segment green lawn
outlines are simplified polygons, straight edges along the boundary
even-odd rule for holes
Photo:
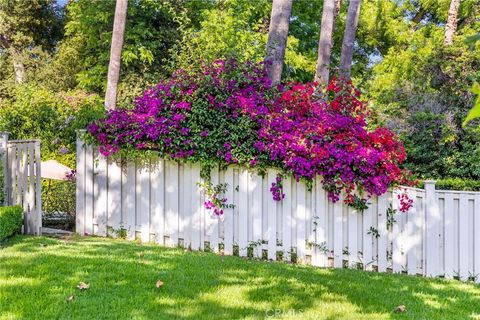
[[[432,280],[401,275],[371,273],[353,270],[328,270],[302,266],[246,260],[235,257],[222,257],[209,253],[195,253],[118,240],[95,238],[60,239],[23,237],[18,236],[0,247],[0,319],[263,319],[267,318],[318,319],[480,319],[480,287],[455,281]],[[392,309],[402,304],[406,306],[408,312],[401,314],[394,313]],[[82,281],[91,285],[89,289],[81,291],[76,286]],[[160,289],[156,287],[157,279],[165,283]],[[75,297],[72,301],[66,302],[70,295]]]

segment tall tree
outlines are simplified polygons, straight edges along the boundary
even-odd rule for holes
[[[456,31],[457,27],[457,22],[458,12],[460,1],[461,0],[452,0],[449,8],[447,22],[445,26],[445,34],[444,45],[451,45],[453,41],[453,37]]]
[[[345,30],[342,45],[341,56],[340,71],[340,75],[350,78],[353,55],[353,51],[360,10],[361,0],[350,0],[347,14]]]
[[[273,0],[266,51],[265,61],[267,61],[267,73],[273,84],[277,84],[280,82],[285,56],[286,45],[287,41],[292,4],[292,0]]]
[[[325,0],[323,4],[323,9],[320,34],[318,48],[318,55],[317,59],[315,77],[315,81],[322,85],[328,84],[329,78],[329,70],[330,60],[333,42],[333,30],[335,21],[336,9],[336,0]]]
[[[121,57],[123,43],[127,12],[128,0],[116,0],[116,4],[114,21],[112,37],[110,57],[107,80],[107,85],[105,99],[105,108],[108,110],[115,109],[116,105],[118,84],[120,75]]]

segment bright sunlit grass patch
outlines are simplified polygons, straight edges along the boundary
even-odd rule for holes
[[[0,248],[0,319],[270,319],[458,319],[477,318],[480,307],[480,287],[455,281],[435,280],[399,275],[375,273],[344,269],[333,270],[269,262],[244,260],[236,257],[221,257],[212,253],[194,252],[118,240],[95,238],[75,238],[68,240],[46,238],[16,237]],[[397,305],[406,305],[407,311],[401,314],[392,312]],[[81,282],[88,284],[89,289],[81,290],[76,287]],[[159,288],[155,287],[158,279],[165,283]]]

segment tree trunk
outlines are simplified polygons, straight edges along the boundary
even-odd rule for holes
[[[347,15],[346,25],[342,45],[341,57],[340,72],[341,75],[347,78],[350,78],[351,70],[353,55],[353,50],[355,39],[356,30],[358,25],[358,21],[359,17],[361,0],[350,0]]]
[[[14,70],[16,83],[23,83],[25,80],[25,70],[23,60],[22,52],[11,45],[9,40],[7,40],[7,37],[1,34],[0,35],[0,46],[2,47],[10,53],[13,63]]]
[[[325,0],[323,4],[323,11],[322,15],[321,26],[318,49],[318,56],[317,60],[315,77],[315,81],[322,85],[327,86],[329,79],[329,69],[331,53],[333,41],[333,32],[335,17],[336,5],[335,0]]]
[[[110,57],[107,80],[107,85],[105,99],[105,107],[108,111],[116,108],[117,91],[120,73],[121,59],[122,48],[123,44],[125,27],[126,21],[128,0],[116,0],[116,4],[112,37]]]
[[[288,37],[289,21],[291,13],[292,0],[273,0],[273,1],[267,45],[265,60],[268,64],[266,65],[268,76],[274,85],[280,82],[284,62],[287,38]]]
[[[449,8],[447,22],[445,28],[445,34],[444,45],[451,45],[453,42],[453,37],[456,31],[457,27],[457,19],[460,0],[452,0]]]
[[[15,75],[16,84],[17,83],[23,83],[25,80],[25,71],[22,54],[20,51],[12,47],[10,49]]]

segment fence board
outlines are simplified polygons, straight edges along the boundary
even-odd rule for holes
[[[136,167],[134,163],[129,163],[126,167],[125,176],[122,177],[122,222],[125,227],[127,239],[131,240],[135,240],[136,222],[136,198],[135,194],[136,178]]]
[[[445,244],[444,249],[444,255],[445,259],[444,266],[445,277],[448,279],[452,279],[455,274],[455,268],[454,253],[455,249],[454,242],[455,233],[454,214],[454,201],[452,193],[445,193],[445,197],[444,204],[445,202],[444,213],[444,240]]]
[[[333,251],[334,267],[343,267],[343,249],[344,251],[343,244],[343,207],[342,203],[344,198],[341,195],[340,198],[333,206]]]
[[[263,198],[262,187],[262,177],[257,174],[253,173],[249,175],[249,188],[251,192],[250,211],[252,218],[252,237],[251,241],[257,242],[257,244],[253,249],[255,257],[260,258],[262,257],[262,246],[259,242],[261,243],[263,239],[262,228],[263,223],[262,214],[262,202]]]
[[[469,227],[468,212],[467,210],[468,206],[468,200],[466,194],[461,194],[460,197],[459,205],[461,209],[458,219],[459,223],[459,270],[459,276],[461,280],[467,280],[469,276],[468,269],[468,263],[470,250],[470,246],[468,242]]]
[[[172,161],[167,161],[165,167],[165,187],[166,191],[165,198],[166,215],[165,218],[165,232],[168,237],[168,242],[166,243],[170,246],[178,246],[179,215],[179,168],[177,163]]]
[[[306,187],[304,183],[301,182],[297,184],[297,195],[296,199],[297,201],[296,205],[295,218],[297,223],[296,238],[297,259],[301,262],[305,262],[306,244]]]
[[[378,226],[379,236],[377,242],[377,261],[378,271],[385,272],[387,268],[387,259],[388,241],[387,218],[388,220],[387,211],[388,208],[387,203],[387,198],[385,194],[378,197]]]
[[[272,195],[270,195],[267,200],[268,212],[267,241],[268,239],[268,259],[274,260],[276,259],[277,243],[277,233],[276,229],[277,223],[276,219],[277,215],[276,213],[277,207],[277,202],[274,200]],[[276,182],[276,177],[277,173],[275,170],[269,169],[267,173],[268,181],[268,186],[270,186]]]
[[[94,218],[93,216],[94,229],[93,230],[95,235],[102,236],[106,236],[107,232],[106,228],[108,223],[107,220],[107,165],[106,158],[95,152],[94,177],[94,193],[95,197],[94,202]]]
[[[155,235],[155,242],[163,245],[165,244],[164,239],[165,210],[164,212],[165,204],[165,191],[164,168],[164,160],[159,159],[157,163],[153,168],[153,170],[151,173],[151,211],[152,216],[151,227],[151,233]]]
[[[225,210],[224,225],[224,254],[229,255],[233,255],[233,248],[234,226],[234,214],[235,208],[230,208]],[[225,173],[225,182],[227,185],[227,191],[225,195],[227,199],[227,203],[230,204],[236,205],[234,202],[234,188],[235,190],[234,181],[234,176],[233,167],[228,167]]]
[[[248,185],[249,175],[247,169],[241,169],[239,173],[239,201],[238,205],[239,225],[238,224],[239,232],[239,255],[243,257],[243,256],[247,256],[248,238]]]
[[[315,195],[316,199],[315,204],[315,216],[314,218],[316,223],[314,224],[315,230],[315,246],[314,250],[315,254],[314,259],[314,264],[323,267],[327,267],[327,256],[323,249],[326,248],[327,236],[327,214],[328,206],[326,193],[323,189],[321,184],[320,177],[317,177],[315,183]]]
[[[120,165],[115,161],[109,159],[107,163],[107,183],[108,181],[107,190],[107,226],[107,234],[110,236],[120,236],[121,220],[121,209],[122,201],[121,196],[122,178],[122,174]],[[77,169],[77,180],[78,178],[78,167]]]
[[[292,221],[293,220],[292,213],[292,177],[286,177],[283,182],[283,191],[285,195],[284,199],[282,201],[283,228],[282,233],[282,245],[284,257],[284,261],[285,260],[291,261],[292,245],[292,229],[294,225]]]

